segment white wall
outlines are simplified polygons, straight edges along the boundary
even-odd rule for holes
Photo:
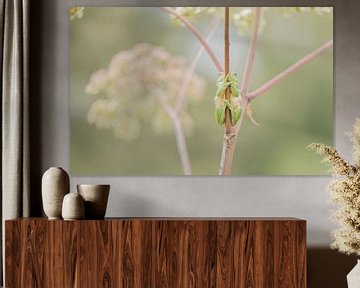
[[[334,225],[328,218],[332,207],[325,189],[330,177],[305,177],[300,177],[126,177],[96,178],[72,177],[72,191],[78,183],[111,183],[111,194],[109,202],[107,216],[289,216],[302,218],[308,220],[308,241],[310,246],[327,245],[331,242],[329,234]],[[177,1],[107,1],[85,0],[80,1],[44,0],[37,3],[31,1],[33,5],[39,5],[40,13],[41,35],[36,36],[39,40],[39,58],[37,71],[40,82],[38,93],[41,98],[40,102],[41,112],[39,118],[41,122],[40,132],[41,160],[40,168],[42,172],[51,166],[60,166],[69,169],[69,81],[68,8],[72,5],[130,6],[143,4],[147,6],[165,6]],[[359,10],[355,0],[344,0],[336,4],[335,15],[335,139],[337,148],[349,158],[351,145],[344,136],[345,131],[349,131],[356,116],[360,116],[360,38],[357,33]],[[275,6],[285,5],[290,2],[295,6],[317,5],[321,6],[334,6],[335,1],[280,1],[274,0],[270,3]],[[253,5],[264,6],[269,5],[269,1],[222,1],[220,5],[239,6]],[[220,2],[214,1],[181,1],[181,6],[192,5],[213,6]]]

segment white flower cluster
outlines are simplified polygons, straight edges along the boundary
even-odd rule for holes
[[[176,7],[174,8],[177,13],[189,19],[195,18],[203,14],[212,14],[216,12],[220,12],[221,10],[221,8],[211,7]]]
[[[237,8],[233,9],[235,10],[232,14],[232,16],[233,22],[239,34],[242,35],[249,34],[252,29],[255,18],[255,10],[252,8]],[[260,23],[259,30],[262,31],[265,24],[266,23],[264,18],[262,16]]]
[[[314,12],[320,15],[331,14],[332,16],[333,11],[333,7],[280,7],[279,9],[286,15],[288,16],[295,13],[304,12]]]
[[[242,34],[248,33],[251,29],[254,18],[254,9],[247,7],[234,7],[230,9],[230,16],[239,33]],[[224,12],[224,7],[176,7],[175,10],[176,12],[189,20],[194,20],[198,17],[208,14],[217,14],[223,16]],[[171,17],[174,18],[174,16]]]
[[[250,7],[231,7],[230,11],[230,15],[232,22],[236,27],[238,32],[242,35],[250,33],[252,29],[255,16],[255,12],[254,8]],[[220,15],[224,14],[224,7],[176,7],[175,10],[177,13],[185,17],[189,20],[193,20],[205,14],[214,14],[216,13]],[[284,15],[289,16],[295,13],[304,12],[314,12],[321,15],[328,14],[332,14],[334,8],[330,7],[277,7],[273,9],[279,9]],[[263,28],[265,26],[266,20],[262,17],[260,25],[260,32]],[[269,9],[269,7],[262,7],[262,11]]]
[[[175,107],[180,89],[183,83],[188,68],[185,58],[172,55],[161,47],[154,47],[149,44],[138,44],[131,49],[120,52],[113,57],[108,67],[95,72],[91,77],[86,87],[86,93],[95,94],[99,97],[92,105],[87,116],[88,123],[96,125],[100,129],[112,129],[115,136],[124,139],[134,139],[139,135],[141,124],[145,124],[150,122],[155,132],[160,133],[172,131],[171,121],[164,110],[164,103],[170,107]],[[203,96],[205,88],[204,78],[194,74],[186,90],[186,102],[199,101]],[[192,123],[192,118],[184,108],[179,117],[187,134],[191,133]]]

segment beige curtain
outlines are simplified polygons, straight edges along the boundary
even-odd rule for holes
[[[2,149],[1,158],[2,164],[1,177],[2,191],[1,189],[2,209],[2,241],[4,238],[4,220],[24,216],[29,216],[29,138],[28,71],[29,9],[29,5],[28,0],[0,0],[1,19],[0,23],[1,35],[1,53],[0,57],[2,66],[1,73],[1,91],[2,95],[1,110]],[[4,249],[5,244],[3,240],[2,261],[3,272],[5,260]]]

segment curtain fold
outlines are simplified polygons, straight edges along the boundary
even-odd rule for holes
[[[4,271],[5,256],[4,251],[4,221],[12,218],[29,216],[29,180],[30,173],[29,152],[29,109],[28,78],[29,6],[29,0],[0,0],[1,18],[0,26],[1,30],[1,62],[2,66],[1,73],[1,91],[2,95],[1,110],[1,130],[2,134],[1,151],[1,174],[2,224],[2,271]]]

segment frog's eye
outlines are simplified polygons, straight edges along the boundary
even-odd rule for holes
[[[235,72],[231,72],[231,74],[230,72],[227,78],[227,82],[228,81],[232,83],[237,84],[238,82],[238,80],[236,76],[237,74]]]

